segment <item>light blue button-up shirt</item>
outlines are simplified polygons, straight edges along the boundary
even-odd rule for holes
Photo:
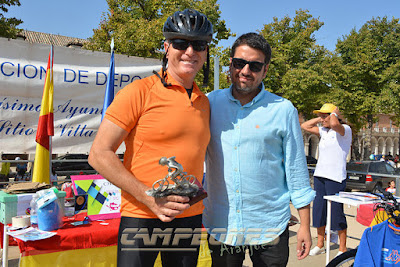
[[[209,233],[219,241],[229,245],[248,245],[265,244],[275,239],[286,229],[290,216],[290,200],[296,209],[307,205],[315,198],[315,193],[310,186],[302,136],[297,111],[290,101],[269,92],[262,87],[260,93],[249,103],[243,106],[232,95],[231,88],[213,91],[208,95],[210,103],[211,113],[210,125],[211,133],[211,140],[207,148],[205,188],[209,196],[204,200],[205,208],[203,215],[203,223]]]

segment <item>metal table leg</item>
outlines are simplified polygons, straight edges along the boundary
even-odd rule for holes
[[[327,200],[327,221],[326,230],[327,234],[326,241],[326,265],[329,263],[330,259],[330,241],[331,223],[331,200]]]
[[[7,234],[7,226],[8,225],[4,224],[3,235],[3,249],[2,262],[2,266],[4,267],[8,267],[8,252],[9,238]]]

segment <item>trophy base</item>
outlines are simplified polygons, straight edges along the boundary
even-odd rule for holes
[[[195,184],[190,184],[188,183],[183,185],[179,186],[175,184],[171,185],[166,188],[162,188],[162,190],[156,189],[158,190],[151,189],[146,191],[146,194],[153,197],[158,198],[165,197],[171,195],[177,195],[191,197],[197,196],[196,195],[199,190],[199,187]]]
[[[200,189],[199,190],[195,196],[191,197],[189,202],[188,202],[191,206],[207,197],[207,192],[202,188]]]
[[[198,202],[207,197],[207,193],[206,192],[203,188],[199,188],[196,184],[187,184],[184,186],[179,186],[173,185],[168,187],[161,191],[162,190],[155,190],[151,189],[146,191],[146,194],[153,197],[158,198],[167,197],[165,196],[174,195],[186,196],[190,198],[189,204],[192,205]]]

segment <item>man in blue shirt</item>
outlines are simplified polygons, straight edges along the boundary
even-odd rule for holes
[[[203,223],[210,235],[209,245],[214,266],[242,266],[247,248],[254,266],[286,266],[289,254],[288,241],[288,224],[290,217],[290,200],[298,210],[301,224],[297,236],[297,258],[302,259],[308,255],[311,246],[310,223],[310,202],[314,199],[315,193],[310,186],[302,137],[297,111],[290,101],[266,91],[262,82],[266,75],[271,57],[271,47],[261,35],[254,33],[243,34],[232,46],[230,69],[232,84],[230,88],[214,91],[209,94],[211,113],[210,123],[211,133],[211,140],[207,149],[205,188],[209,196],[204,200],[205,208],[203,216]]]

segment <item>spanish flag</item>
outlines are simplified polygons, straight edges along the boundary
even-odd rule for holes
[[[51,138],[54,134],[53,100],[53,93],[54,89],[53,80],[53,58],[54,54],[52,45],[49,55],[48,61],[45,81],[42,98],[40,115],[38,123],[36,138],[37,145],[36,146],[36,152],[33,169],[33,173],[32,182],[43,182],[49,184],[50,182],[50,171],[51,142]]]

